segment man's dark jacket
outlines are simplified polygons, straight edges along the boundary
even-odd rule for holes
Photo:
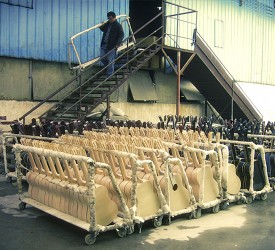
[[[117,20],[113,22],[111,28],[108,39],[107,45],[107,49],[110,50],[114,48],[116,46],[120,46],[124,37],[124,34],[123,29],[120,23]],[[100,29],[103,33],[104,32],[102,37],[101,44],[102,45],[106,35],[109,25],[111,25],[108,21],[107,23],[106,23],[100,27]]]

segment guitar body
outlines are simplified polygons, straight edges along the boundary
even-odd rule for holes
[[[158,182],[164,195],[167,197],[167,192],[169,192],[170,198],[170,208],[172,212],[176,212],[187,208],[190,204],[190,195],[187,190],[182,181],[181,175],[174,172],[173,177],[174,181],[178,188],[175,190],[173,190],[173,187],[169,179],[167,184],[166,179],[164,175],[158,176]],[[138,176],[141,178],[149,180],[152,184],[154,180],[152,175],[150,174],[145,174],[144,172],[140,172]]]
[[[254,162],[254,166],[253,187],[255,191],[259,191],[263,189],[265,185],[265,181],[263,167],[262,161],[255,160]]]
[[[190,206],[190,195],[183,183],[182,178],[180,174],[173,174],[173,177],[178,187],[177,190],[174,191],[172,185],[170,181],[168,181],[168,187],[170,194],[170,207],[172,212],[181,211],[179,210],[185,209]]]
[[[154,187],[150,181],[144,180],[143,182],[137,183],[137,187],[136,194],[137,198],[136,205],[137,211],[136,215],[142,217],[152,216],[156,215],[160,207],[160,202],[156,192],[154,191]],[[108,190],[110,197],[117,205],[120,212],[122,209],[120,201],[109,177],[98,174],[95,175],[95,180],[97,184],[105,186]],[[131,197],[132,181],[125,181],[121,179],[116,179],[118,185],[124,197],[126,203],[129,208],[132,206],[131,201]]]
[[[242,161],[241,160],[237,166],[237,174],[239,177],[241,181],[241,189],[245,189],[249,190],[251,177],[250,174],[250,163],[248,162]],[[254,169],[253,184],[253,188],[255,191],[259,191],[263,189],[265,185],[264,178],[264,173],[262,167],[262,163],[257,160],[254,160]]]
[[[237,176],[236,172],[236,168],[234,164],[228,164],[228,168],[227,185],[227,192],[232,195],[234,195],[238,194],[241,188],[241,181],[239,177]],[[223,179],[226,179],[226,177],[224,173],[223,175]]]
[[[216,200],[219,194],[218,187],[218,185],[213,176],[212,168],[209,166],[205,166],[205,174],[203,178],[203,173],[202,168],[197,168],[189,167],[186,169],[186,173],[190,184],[192,186],[193,192],[197,202],[199,202],[201,198],[204,204],[205,203],[215,200]],[[201,188],[203,188],[202,192],[200,192]],[[202,187],[203,183],[204,181],[204,187],[203,185]]]
[[[237,174],[239,177],[241,181],[241,189],[245,189],[249,190],[250,180],[249,167],[250,169],[250,163],[246,162],[242,160],[238,163],[237,168]]]
[[[268,171],[269,175],[269,177],[275,177],[275,154],[273,153],[269,155],[271,156],[269,158],[270,166],[270,171]]]
[[[100,225],[106,226],[108,225],[117,218],[118,210],[118,208],[114,201],[112,201],[109,197],[107,188],[101,185],[96,184],[95,187],[95,205],[96,219],[96,223]],[[89,201],[87,193],[84,196],[86,209],[85,207],[84,212],[87,211],[86,218],[87,218],[87,222],[90,222],[90,216]]]

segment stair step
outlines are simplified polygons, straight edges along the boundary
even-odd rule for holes
[[[108,79],[105,79],[108,77],[103,77],[105,78],[99,78],[91,79],[91,82],[103,82],[104,81],[111,82],[119,80],[120,78],[122,79],[124,78],[119,77],[121,78],[114,77],[112,77]]]
[[[94,99],[102,98],[100,97],[102,96],[98,96],[96,97],[92,97],[86,98],[82,100],[81,101],[81,106],[85,107],[90,104],[93,104],[94,103]],[[76,97],[71,97],[71,98],[66,100],[71,101],[77,101],[79,100],[79,96],[78,98]]]
[[[68,111],[67,110],[66,115],[69,114],[84,114],[85,116],[86,112],[84,111],[78,111],[74,110],[76,111]],[[60,115],[62,112],[59,112]],[[58,114],[57,112],[56,114]]]
[[[84,87],[90,88],[88,87],[93,87],[94,89],[94,86],[98,86],[107,87],[117,85],[117,82],[111,82],[97,83],[93,82],[95,83],[91,83],[88,85]],[[121,80],[125,79],[123,78],[124,79],[119,79]]]
[[[95,94],[101,94],[102,92],[103,91],[98,88],[100,87],[96,88],[95,90],[95,87],[97,87],[96,84],[95,86],[89,89],[89,88],[81,90],[82,96],[83,96],[86,91],[86,93]],[[76,90],[73,94],[72,92],[72,95],[76,93],[79,95],[80,93],[79,89],[77,92]]]
[[[109,88],[100,88],[100,92],[95,93],[93,92],[90,93],[91,90],[88,89],[88,90],[81,91],[81,94],[80,92],[76,92],[70,96],[75,97],[81,98],[80,97],[80,96],[83,97],[87,95],[87,97],[94,95],[101,94],[103,92],[108,91],[111,89]]]

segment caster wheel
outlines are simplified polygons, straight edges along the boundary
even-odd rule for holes
[[[134,225],[130,225],[132,226],[128,226],[126,230],[126,233],[129,235],[133,234],[135,230]]]
[[[214,213],[214,214],[219,212],[220,210],[220,205],[218,204],[213,207],[212,208],[212,213]]]
[[[171,216],[166,216],[168,217],[164,217],[163,220],[163,224],[166,225],[170,225],[171,223]]]
[[[246,203],[249,204],[251,204],[253,201],[253,197],[252,196],[248,196],[246,199]]]
[[[225,210],[228,206],[229,204],[226,202],[224,202],[220,204],[220,208],[221,210]]]
[[[260,198],[263,202],[264,201],[267,199],[267,193],[263,193],[261,195],[260,193]]]
[[[189,213],[188,215],[187,213],[187,219],[190,220],[194,218],[194,217],[193,213]]]
[[[201,217],[201,208],[199,208],[193,212],[193,218],[197,219]]]
[[[144,224],[140,223],[138,224],[137,224],[139,232],[138,230],[139,235],[140,234],[142,229],[142,225]]]
[[[117,233],[118,237],[122,238],[126,236],[126,229],[124,228],[119,228],[121,229],[117,229]]]
[[[87,234],[85,237],[85,243],[88,245],[93,245],[94,244],[96,240],[96,236],[95,236],[92,234]]]
[[[158,218],[155,218],[153,221],[154,228],[155,226],[156,228],[161,226],[162,224],[162,220]]]
[[[19,204],[19,208],[20,210],[24,210],[26,207],[26,203],[22,202],[20,203]]]
[[[238,200],[237,199],[236,204],[239,205],[243,204],[243,201],[242,200]]]

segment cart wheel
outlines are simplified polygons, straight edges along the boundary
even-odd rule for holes
[[[247,197],[246,198],[246,202],[247,204],[251,204],[253,201],[253,196],[249,196]]]
[[[263,202],[264,201],[267,199],[267,193],[263,193],[261,195],[260,193],[260,198]]]
[[[20,210],[24,210],[26,207],[26,203],[24,202],[20,202],[19,204],[19,208]]]
[[[142,229],[143,223],[139,223],[137,224],[138,230],[139,235],[140,234]]]
[[[135,230],[134,225],[130,225],[132,226],[128,226],[126,230],[126,233],[129,235],[133,234]]]
[[[162,224],[162,219],[160,218],[154,218],[153,221],[154,228],[155,226],[156,228],[161,226]]]
[[[187,214],[187,219],[190,220],[194,218],[194,216],[192,212]]]
[[[220,208],[221,210],[225,210],[228,206],[229,204],[226,202],[224,202],[220,204]]]
[[[197,219],[201,217],[201,208],[199,208],[193,212],[193,218]]]
[[[220,210],[220,205],[218,204],[213,207],[212,208],[212,213],[214,213],[214,214],[219,212]]]
[[[118,237],[122,238],[125,237],[127,232],[125,231],[128,231],[124,228],[119,228],[118,230],[117,228],[117,233]]]
[[[163,224],[166,225],[170,225],[171,223],[171,216],[169,215],[170,216],[165,216],[163,219]]]
[[[239,205],[243,204],[243,201],[240,199],[236,201],[236,204]]]
[[[88,245],[93,245],[94,244],[96,240],[96,236],[92,234],[87,234],[85,237],[85,243]]]

